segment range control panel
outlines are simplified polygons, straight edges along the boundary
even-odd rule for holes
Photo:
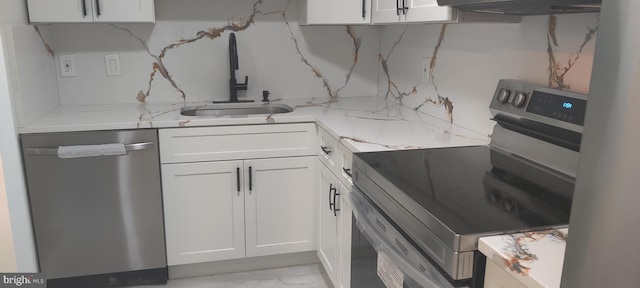
[[[578,99],[534,90],[531,95],[531,98],[527,106],[526,111],[532,113],[583,126],[584,122],[584,117],[585,117],[587,101],[582,99]]]
[[[491,112],[494,117],[498,114],[504,114],[512,117],[523,118],[556,126],[566,126],[567,129],[573,128],[582,127],[584,123],[587,104],[587,95],[565,90],[554,89],[526,82],[515,80],[500,80],[499,84],[495,91],[490,107]]]

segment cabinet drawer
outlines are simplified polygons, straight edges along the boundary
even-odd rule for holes
[[[263,158],[316,155],[315,140],[315,125],[311,123],[297,123],[295,124],[260,125],[209,127],[181,128],[161,129],[159,133],[161,163],[195,162],[255,158]]]
[[[322,161],[334,174],[337,170],[338,164],[338,155],[339,143],[337,139],[330,135],[327,131],[320,127],[318,127],[318,134],[317,141],[318,139],[317,149],[320,161]]]
[[[349,188],[353,185],[352,178],[352,161],[353,153],[346,147],[340,142],[338,150],[338,164],[335,172],[342,184]]]

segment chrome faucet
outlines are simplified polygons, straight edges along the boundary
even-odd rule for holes
[[[238,68],[238,58],[237,49],[236,38],[234,33],[230,33],[229,38],[229,48],[230,74],[230,78],[229,82],[230,92],[229,102],[253,102],[253,100],[246,100],[240,101],[238,100],[237,91],[240,90],[247,90],[248,86],[248,76],[245,76],[245,83],[237,83],[235,72]]]

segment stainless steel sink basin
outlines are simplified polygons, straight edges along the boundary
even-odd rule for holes
[[[181,108],[181,115],[186,116],[207,116],[211,117],[230,116],[257,115],[255,114],[271,114],[288,113],[293,111],[293,108],[285,104],[277,103],[270,104],[252,103],[227,103],[223,104],[214,104],[195,106],[189,106]]]

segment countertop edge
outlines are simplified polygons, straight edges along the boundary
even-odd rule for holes
[[[482,134],[444,121],[434,117],[426,117],[426,120],[406,119],[402,113],[395,115],[380,114],[375,112],[383,99],[376,96],[361,96],[342,99],[327,106],[323,99],[290,99],[278,101],[296,108],[292,113],[268,115],[254,115],[239,117],[197,117],[183,116],[178,113],[183,106],[207,104],[198,102],[188,103],[139,103],[80,105],[60,106],[29,125],[17,128],[19,134],[69,132],[158,128],[177,128],[213,126],[260,125],[271,124],[306,123],[313,122],[324,129],[352,152],[362,152],[456,146],[485,145],[489,143],[489,137]]]

